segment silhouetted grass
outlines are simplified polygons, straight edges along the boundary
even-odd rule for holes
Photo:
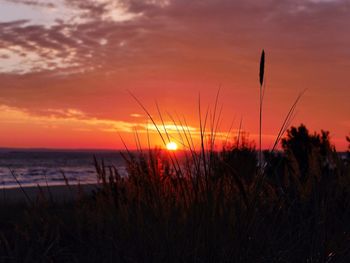
[[[73,202],[58,204],[43,196],[31,205],[2,205],[0,233],[0,258],[4,262],[218,262],[346,262],[350,257],[350,174],[349,165],[339,157],[329,142],[327,133],[311,135],[302,127],[290,130],[284,142],[284,153],[264,152],[265,160],[264,178],[258,196],[255,191],[259,173],[257,151],[241,139],[242,143],[217,151],[209,149],[188,153],[179,157],[163,150],[152,150],[135,153],[130,152],[124,156],[129,176],[123,178],[114,167],[104,165],[102,161],[94,159],[100,182],[93,195],[82,197]],[[301,148],[306,155],[294,156]],[[305,141],[300,140],[299,136],[304,136]],[[204,156],[207,160],[204,168]]]

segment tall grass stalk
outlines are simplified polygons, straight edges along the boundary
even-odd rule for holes
[[[264,87],[264,82],[265,62],[265,52],[263,49],[262,52],[260,62],[259,81],[260,85],[259,94],[259,165],[261,175],[263,171],[262,156],[262,115],[263,107]]]

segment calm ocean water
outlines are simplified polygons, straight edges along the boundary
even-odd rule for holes
[[[65,184],[62,171],[71,184],[76,184],[80,182],[81,184],[92,183],[96,183],[96,172],[94,167],[93,156],[95,155],[99,160],[103,159],[106,165],[114,165],[119,170],[121,174],[125,174],[125,170],[124,161],[118,151],[91,151],[37,150],[1,149],[0,150],[0,188],[6,188],[19,187],[10,171],[10,167],[15,173],[16,177],[22,186],[34,186],[38,185],[45,186],[47,181],[49,185],[60,185]]]

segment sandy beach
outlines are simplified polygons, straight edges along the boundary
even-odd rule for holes
[[[15,204],[29,202],[28,198],[33,202],[35,202],[43,196],[48,200],[51,198],[56,202],[61,203],[74,200],[82,194],[90,194],[98,187],[97,184],[87,184],[83,185],[72,185],[68,186],[66,185],[42,186],[41,187],[35,186],[19,188],[7,188],[1,189],[0,196],[0,203],[10,204]]]

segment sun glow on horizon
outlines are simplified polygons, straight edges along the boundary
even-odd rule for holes
[[[170,142],[166,144],[166,149],[169,151],[176,151],[178,149],[178,145],[174,142]]]

